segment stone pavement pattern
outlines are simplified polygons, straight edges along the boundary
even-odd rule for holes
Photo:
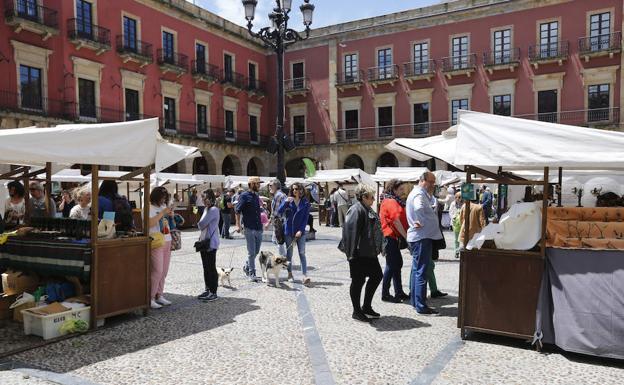
[[[166,287],[167,297],[174,302],[173,306],[151,312],[147,317],[132,316],[114,320],[98,331],[25,352],[11,357],[12,363],[72,376],[65,381],[49,382],[11,371],[0,371],[0,384],[200,384],[291,384],[295,385],[320,384],[493,384],[624,384],[624,371],[619,363],[559,354],[539,354],[522,342],[486,336],[477,336],[463,343],[456,327],[459,264],[449,249],[444,252],[436,267],[438,286],[449,293],[448,297],[430,302],[442,312],[439,317],[421,317],[407,304],[382,303],[378,292],[372,305],[383,317],[369,325],[352,321],[348,291],[350,281],[347,260],[336,248],[341,232],[322,226],[317,234],[317,240],[307,243],[310,287],[284,282],[282,289],[245,282],[241,269],[246,253],[242,236],[223,242],[216,259],[219,266],[234,266],[233,289],[219,288],[219,301],[203,303],[194,299],[203,289],[201,260],[191,249],[198,232],[190,231],[183,234],[184,249],[174,253]],[[403,277],[405,287],[409,281],[410,256],[404,251]],[[295,278],[300,279],[299,261],[295,251]],[[275,250],[271,243],[263,243],[263,249]]]

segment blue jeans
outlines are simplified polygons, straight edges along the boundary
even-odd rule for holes
[[[285,246],[289,248],[286,251],[287,260],[290,262],[288,268],[288,272],[292,272],[292,258],[293,254],[294,244],[295,242],[297,244],[298,252],[300,260],[302,273],[303,275],[307,275],[307,264],[305,252],[306,237],[304,233],[301,237],[293,242],[295,236],[289,235],[285,235]]]
[[[408,243],[410,252],[413,259],[410,280],[410,287],[411,291],[410,302],[416,308],[417,312],[421,312],[428,308],[426,301],[427,295],[427,268],[431,260],[432,250],[432,239],[424,239],[422,240]]]
[[[262,241],[263,230],[259,230],[245,229],[244,232],[248,254],[248,258],[247,265],[249,268],[249,276],[256,276],[255,267],[255,257],[259,254]]]
[[[392,280],[393,283],[395,297],[396,296],[404,293],[402,286],[401,269],[403,265],[403,261],[399,247],[399,241],[390,237],[386,237],[386,241],[387,241],[385,249],[386,259],[386,264],[383,275],[382,292],[382,297],[389,296],[390,284]]]
[[[282,245],[278,244],[275,234],[276,233],[273,233],[272,238],[272,242],[277,246],[278,250],[278,255],[283,256],[287,255],[286,254],[286,243],[285,241]]]
[[[223,222],[221,232],[221,236],[225,238],[229,238],[230,236],[230,231],[229,231],[231,224],[231,218],[230,214],[221,213],[221,215]]]

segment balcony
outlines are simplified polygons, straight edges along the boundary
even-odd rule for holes
[[[202,81],[210,85],[219,81],[220,81],[220,69],[216,65],[210,64],[202,61],[192,60],[192,74],[194,79],[196,83],[202,82]]]
[[[74,18],[67,21],[68,36],[71,42],[75,45],[77,50],[78,50],[84,47],[95,51],[97,55],[99,55],[111,49],[110,30],[100,26],[84,22]]]
[[[411,84],[415,81],[420,80],[425,80],[430,81],[435,75],[435,60],[428,60],[424,61],[403,63],[403,75],[406,80]]]
[[[141,68],[153,62],[153,53],[152,44],[137,40],[131,40],[126,38],[122,35],[116,35],[116,47],[117,51],[124,63],[131,61],[138,63],[141,67]]]
[[[354,88],[358,90],[362,86],[364,78],[364,73],[361,69],[356,71],[347,73],[336,73],[336,86],[338,90],[342,92],[346,89]]]
[[[168,121],[161,117],[159,120],[160,130],[161,134],[165,135],[174,136],[192,136],[192,133],[196,133],[197,127],[195,122],[185,121],[180,120]]]
[[[237,91],[247,90],[247,88],[244,75],[239,73],[228,71],[222,70],[221,81],[224,91],[229,89],[233,89]]]
[[[477,58],[476,54],[468,54],[466,55],[462,55],[456,56],[446,57],[442,59],[442,70],[447,78],[450,79],[456,75],[465,75],[469,78],[476,69],[477,65]]]
[[[8,25],[14,28],[14,32],[18,33],[24,30],[32,32],[41,35],[43,41],[45,41],[54,35],[58,35],[59,31],[58,20],[58,11],[39,5],[34,4],[26,0],[7,0],[5,3],[5,20]]]
[[[299,132],[292,135],[291,134],[291,138],[293,142],[296,146],[310,146],[315,144],[314,137],[314,133],[312,132]]]
[[[368,141],[389,141],[397,137],[406,138],[415,138],[426,137],[440,134],[451,126],[451,122],[447,121],[441,121],[439,122],[430,122],[414,124],[410,124],[386,126],[380,126],[360,128],[342,129],[337,130],[337,141],[341,143]]]
[[[65,111],[65,102],[62,100],[56,100],[43,97],[23,95],[19,93],[7,91],[0,91],[0,110],[20,114],[39,116],[47,118],[52,118],[66,120],[67,118]]]
[[[399,78],[399,69],[398,65],[385,65],[387,66],[372,67],[368,69],[368,80],[371,85],[375,88],[383,84],[388,84],[393,85]]]
[[[559,66],[563,65],[563,61],[567,60],[569,53],[569,41],[563,41],[559,42],[556,42],[531,46],[529,48],[529,60],[537,70],[539,64],[558,63]]]
[[[487,52],[483,53],[483,61],[485,69],[492,75],[494,71],[503,70],[509,70],[510,72],[514,72],[515,68],[519,66],[520,62],[520,48],[513,48],[513,49],[497,51]]]
[[[598,108],[594,109],[563,111],[549,113],[545,113],[518,115],[515,117],[546,122],[597,128],[619,128],[620,119],[619,108]]]
[[[288,79],[284,81],[285,93],[289,99],[297,95],[306,96],[310,89],[309,80],[303,77],[299,78]]]
[[[621,53],[621,32],[614,32],[614,33],[588,37],[583,37],[579,39],[579,56],[589,63],[590,58],[604,56],[609,56],[610,59],[617,53]]]
[[[266,95],[266,82],[260,80],[255,78],[247,78],[246,80],[247,90],[251,96],[255,96],[261,99]]]
[[[180,53],[168,51],[161,48],[157,50],[157,62],[160,67],[162,73],[165,74],[170,72],[176,74],[177,78],[188,72],[188,56]]]

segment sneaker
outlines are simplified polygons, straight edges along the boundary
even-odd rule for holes
[[[150,305],[151,309],[159,309],[163,307],[163,306],[158,303],[154,300],[152,298]]]
[[[243,266],[243,269],[242,269],[246,277],[247,276],[248,278],[249,274],[249,267],[247,263]]]
[[[305,276],[304,276],[303,280],[303,284],[306,285],[310,283],[311,281],[309,277]]]
[[[407,294],[405,293],[401,293],[395,296],[395,298],[397,298],[402,301],[406,301],[410,299],[410,296]]]
[[[426,315],[435,316],[439,315],[439,312],[431,308],[427,307],[422,311],[417,311],[418,314],[422,315]]]
[[[211,293],[206,297],[201,299],[206,302],[208,302],[213,301],[217,299],[219,299],[218,298],[217,294],[213,293]]]
[[[248,275],[247,277],[249,282],[259,282],[260,280],[257,276],[253,275]]]
[[[166,299],[162,296],[160,296],[160,297],[156,299],[156,302],[161,305],[166,306],[168,306],[172,304],[172,302]]]
[[[363,313],[370,318],[375,319],[376,319],[380,318],[380,314],[376,312],[371,308],[373,307],[363,307],[362,310]]]
[[[383,302],[395,303],[399,303],[402,301],[398,298],[390,295],[385,295],[381,297]]]
[[[370,319],[361,311],[354,311],[352,315],[352,318],[355,320],[362,322],[370,323]]]
[[[202,300],[204,300],[211,295],[210,291],[207,290],[201,294],[198,297],[197,295],[197,299]]]
[[[292,273],[290,271],[288,274],[288,279],[287,277],[288,282],[294,282],[294,278]]]
[[[431,293],[431,298],[436,298],[443,297],[448,295],[448,293],[443,292],[439,291],[435,291],[437,292]]]

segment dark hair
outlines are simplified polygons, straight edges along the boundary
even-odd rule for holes
[[[338,190],[335,186],[330,192],[330,195],[337,191]]]
[[[214,191],[211,189],[204,191],[203,195],[205,200],[209,200],[211,203],[211,205],[215,205],[216,197]]]
[[[113,200],[118,193],[118,189],[117,184],[115,181],[109,180],[104,180],[101,185],[99,192],[99,196],[107,197],[108,198]]]
[[[25,195],[25,190],[23,185],[18,181],[12,181],[7,184],[7,189],[9,189],[9,190],[14,187],[15,193],[18,197],[23,198]]]
[[[150,203],[154,205],[160,205],[163,200],[166,204],[167,203],[169,199],[169,194],[165,187],[155,187],[150,194]]]
[[[298,182],[296,182],[292,184],[289,189],[289,195],[290,197],[294,197],[294,191],[293,187],[297,186],[300,192],[301,192],[301,196],[304,197],[306,196],[306,192],[302,184]]]
[[[401,185],[405,184],[405,182],[397,179],[392,179],[387,182],[386,187],[384,191],[384,193],[389,194],[394,194],[394,191],[400,187]]]

